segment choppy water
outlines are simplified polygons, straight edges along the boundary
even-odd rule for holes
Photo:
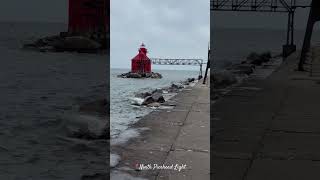
[[[54,35],[66,30],[66,26],[62,24],[38,23],[0,23],[0,130],[0,155],[1,159],[0,170],[0,179],[81,179],[81,175],[102,172],[105,168],[105,159],[107,152],[106,143],[97,144],[93,142],[81,148],[76,142],[60,139],[65,136],[63,129],[64,124],[68,121],[76,120],[80,115],[77,107],[84,102],[90,102],[105,97],[107,93],[106,86],[108,78],[106,74],[107,66],[107,55],[95,55],[72,53],[43,53],[21,49],[23,42],[49,35]],[[92,154],[89,149],[97,151]],[[88,161],[92,162],[89,166]]]
[[[144,107],[140,107],[132,105],[132,99],[137,92],[141,92],[150,91],[154,89],[159,88],[166,87],[171,85],[171,83],[182,81],[192,77],[196,78],[200,73],[197,71],[187,71],[179,70],[181,71],[165,70],[153,70],[163,75],[163,79],[132,79],[128,78],[126,79],[115,77],[118,75],[129,71],[129,69],[111,69],[110,85],[111,89],[110,94],[111,99],[110,110],[111,117],[110,118],[110,124],[111,134],[112,138],[116,138],[122,133],[127,130],[129,126],[139,120],[137,117],[143,116],[149,113],[151,109]]]

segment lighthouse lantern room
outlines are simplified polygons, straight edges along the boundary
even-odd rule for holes
[[[139,49],[138,55],[137,55],[132,59],[131,70],[132,73],[138,73],[140,74],[151,73],[151,61],[147,56],[147,52],[148,52],[144,44],[142,43]]]

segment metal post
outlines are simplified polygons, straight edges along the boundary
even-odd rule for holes
[[[290,29],[291,31],[291,45],[294,45],[294,18],[295,14],[294,13],[296,12],[293,11],[290,13],[291,15]]]
[[[308,22],[305,35],[302,49],[300,59],[298,66],[298,70],[300,71],[304,71],[304,66],[303,66],[305,62],[307,53],[309,51],[310,47],[313,30],[314,24],[318,21],[320,21],[320,11],[319,13],[320,7],[320,2],[318,1],[313,0],[311,4],[311,7],[309,15]]]
[[[290,39],[289,41],[290,38],[290,30],[291,24],[290,26],[291,18],[291,14],[289,11],[288,15],[288,19],[287,30],[287,36],[286,45],[290,45],[289,44]]]
[[[206,82],[209,66],[210,68],[210,60],[208,60],[207,63],[207,65],[204,77],[203,82],[203,84],[206,84]]]
[[[210,67],[210,49],[208,49],[208,59],[205,73],[203,81],[203,84],[207,83],[206,82],[208,71],[208,70]]]
[[[294,12],[295,14],[294,9],[291,9],[288,13],[288,17],[287,32],[287,36],[286,43],[283,47],[283,58],[285,58],[289,56],[291,54],[296,51],[296,45],[294,43]]]

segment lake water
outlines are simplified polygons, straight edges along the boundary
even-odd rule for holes
[[[107,93],[107,63],[108,59],[106,55],[101,55],[70,53],[44,53],[22,49],[23,43],[43,36],[54,35],[66,30],[66,24],[38,23],[0,23],[0,100],[0,155],[1,159],[0,170],[0,179],[71,179],[80,179],[87,174],[105,173],[107,149],[107,142],[98,143],[94,141],[82,144],[76,139],[67,139],[65,128],[68,122],[76,121],[81,117],[78,109],[80,104],[87,103],[106,97]],[[102,121],[109,121],[105,117]]]
[[[211,35],[212,39],[212,45],[211,45],[213,56],[213,67],[220,69],[225,67],[233,63],[237,63],[241,61],[246,59],[246,58],[250,52],[260,52],[271,51],[273,55],[282,53],[282,45],[284,45],[286,41],[286,30],[264,29],[221,29],[217,28],[213,30],[210,30],[214,33]],[[297,45],[297,49],[301,49],[305,31],[303,30],[296,30],[295,35],[295,44]],[[320,31],[315,31],[313,35],[312,42],[314,45],[320,41]]]

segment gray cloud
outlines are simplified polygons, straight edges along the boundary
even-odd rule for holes
[[[207,0],[201,0],[197,1],[191,0],[178,1],[166,0],[159,1],[155,0],[120,0],[111,2],[111,66],[116,67],[129,68],[131,58],[136,55],[140,43],[144,42],[148,48],[150,57],[168,57],[177,58],[181,57],[186,58],[196,57],[206,59],[207,51],[207,45],[209,41],[210,22],[209,17],[209,4]]]
[[[48,0],[30,0],[26,1],[16,0],[6,0],[3,2],[1,2],[0,11],[0,21],[29,21],[52,22],[66,22],[67,20],[68,0],[56,0],[52,1]]]

